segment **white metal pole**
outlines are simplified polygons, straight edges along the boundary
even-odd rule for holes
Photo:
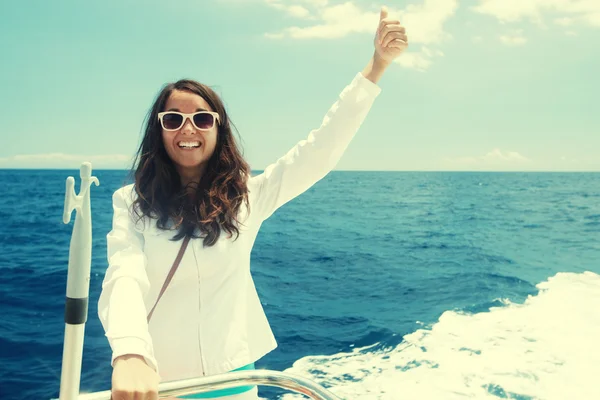
[[[91,266],[92,226],[90,200],[90,187],[92,183],[99,185],[98,179],[92,176],[92,167],[90,162],[84,162],[80,168],[81,187],[77,196],[74,189],[75,181],[73,177],[67,177],[63,219],[63,223],[68,224],[71,218],[72,211],[77,210],[70,244],[69,255],[66,293],[65,314],[65,329],[59,400],[76,400],[79,394],[85,324],[87,320],[89,288]]]

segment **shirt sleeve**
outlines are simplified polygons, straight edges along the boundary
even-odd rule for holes
[[[257,194],[251,206],[251,212],[258,214],[261,220],[265,220],[272,215],[274,211],[292,199],[301,194],[327,175],[336,165],[366,117],[375,99],[381,91],[380,87],[366,78],[359,71],[350,84],[345,87],[334,104],[330,108],[324,118],[320,127],[311,131],[306,139],[301,140],[286,154],[268,167],[260,174],[251,178],[252,187],[256,188]]]
[[[143,235],[135,230],[126,200],[123,188],[116,191],[113,195],[113,222],[112,229],[107,236],[107,245],[108,267],[103,282],[98,304],[98,314],[112,350],[111,366],[116,357],[127,354],[134,354],[143,356],[148,364],[158,373],[158,367],[153,352],[152,341],[148,330],[147,315],[144,299],[149,289],[149,282],[146,272],[147,261],[143,251],[144,240]]]

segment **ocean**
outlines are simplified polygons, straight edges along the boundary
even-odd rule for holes
[[[344,399],[600,399],[600,347],[600,173],[384,172],[334,171],[298,198],[283,206],[264,224],[253,249],[251,266],[256,286],[280,347],[256,363],[258,368],[290,372],[310,377]],[[73,176],[79,189],[79,170],[0,170],[0,217],[4,221],[0,228],[0,399],[49,399],[58,397],[64,329],[64,309],[68,252],[73,223],[62,224],[66,177]],[[89,315],[86,327],[81,392],[90,392],[111,389],[110,349],[97,316],[97,302],[106,266],[106,234],[110,231],[112,216],[111,194],[126,180],[125,171],[97,170],[100,186],[92,186],[93,241]],[[261,398],[290,400],[304,397],[273,388],[260,388]]]

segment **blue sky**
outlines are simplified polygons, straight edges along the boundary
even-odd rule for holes
[[[316,0],[242,0],[112,1],[94,2],[40,1],[0,2],[0,102],[3,125],[0,135],[0,168],[78,168],[82,161],[91,161],[95,169],[127,167],[139,143],[143,119],[162,84],[184,77],[194,78],[217,89],[241,135],[244,155],[254,170],[263,169],[316,128],[342,89],[368,63],[373,51],[372,41],[382,3],[406,26],[410,47],[386,72],[380,83],[382,90],[368,117],[337,167],[341,170],[503,170],[600,171],[600,122],[598,100],[600,89],[600,0],[421,0],[389,2]]]

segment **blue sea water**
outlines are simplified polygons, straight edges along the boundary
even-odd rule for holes
[[[280,347],[257,363],[257,367],[305,374],[344,398],[393,399],[513,398],[517,399],[592,398],[599,393],[592,376],[600,374],[600,351],[596,350],[600,324],[600,173],[333,172],[304,194],[285,205],[263,224],[252,254],[252,271],[266,312]],[[0,246],[0,399],[48,399],[58,397],[64,328],[63,320],[68,253],[72,224],[62,224],[65,178],[74,176],[79,187],[79,170],[0,170]],[[93,171],[101,186],[92,186],[93,240],[89,317],[86,327],[81,391],[109,390],[111,381],[110,350],[97,316],[97,302],[106,265],[106,234],[110,231],[112,214],[111,195],[126,180],[124,171]],[[264,398],[297,398],[274,388],[260,388]]]

